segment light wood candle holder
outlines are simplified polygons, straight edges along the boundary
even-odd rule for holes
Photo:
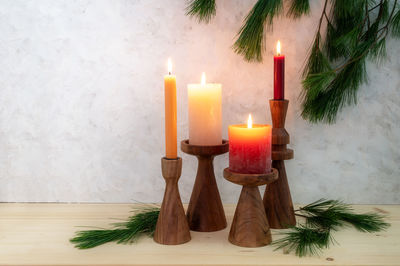
[[[166,187],[162,204],[154,234],[154,240],[158,243],[166,245],[174,245],[186,243],[191,239],[189,227],[179,193],[178,182],[181,174],[182,166],[182,159],[178,157],[177,159],[169,159],[165,157],[161,159],[162,173],[166,183]]]
[[[287,100],[269,100],[273,127],[272,130],[272,167],[276,168],[279,173],[279,177],[277,181],[267,186],[265,192],[263,201],[270,226],[275,229],[283,229],[291,226],[296,225],[296,221],[288,182],[286,173],[284,160],[292,159],[294,155],[293,150],[287,148],[287,146],[290,142],[290,136],[284,127],[289,101]]]
[[[181,143],[181,150],[186,153],[197,157],[198,163],[197,173],[189,204],[187,211],[187,217],[190,229],[194,231],[207,232],[217,231],[226,228],[227,224],[225,215],[222,203],[218,189],[214,173],[213,160],[215,156],[223,154],[229,151],[229,144],[227,140],[223,140],[221,145],[206,146],[189,144],[189,140],[183,140]]]
[[[229,235],[229,240],[232,244],[243,247],[258,247],[270,244],[272,240],[270,229],[261,196],[258,186],[269,184],[275,181],[278,177],[278,173],[276,169],[272,169],[271,173],[265,174],[242,174],[231,172],[228,168],[224,168],[224,178],[231,182],[243,186],[233,219]]]

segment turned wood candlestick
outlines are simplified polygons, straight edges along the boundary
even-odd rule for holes
[[[181,200],[178,187],[178,181],[181,175],[182,163],[182,159],[178,157],[177,159],[168,159],[164,157],[161,159],[162,173],[166,183],[166,187],[162,204],[154,234],[154,240],[158,243],[166,245],[175,245],[187,242],[191,239],[189,227]]]
[[[274,182],[278,177],[278,173],[276,169],[272,169],[271,173],[265,174],[241,174],[229,171],[229,168],[224,168],[224,178],[231,182],[243,186],[241,192],[232,223],[229,235],[229,241],[235,245],[245,247],[258,247],[270,244],[272,240],[270,229],[260,193],[258,187],[259,186]]]
[[[183,140],[181,143],[181,150],[188,154],[195,155],[198,160],[198,164],[197,173],[189,204],[187,211],[187,217],[190,229],[194,231],[207,232],[222,230],[227,226],[224,210],[218,189],[214,173],[213,160],[215,156],[228,152],[229,148],[229,144],[227,140],[223,140],[221,145],[206,146],[189,144],[189,140]]]
[[[296,221],[289,186],[286,173],[284,160],[288,160],[293,158],[293,150],[286,148],[290,141],[290,136],[284,127],[285,125],[285,120],[289,102],[288,100],[270,100],[270,108],[273,126],[272,131],[272,167],[276,168],[279,173],[279,177],[277,181],[267,186],[265,192],[263,200],[269,223],[271,228],[278,229],[287,228],[296,224]]]

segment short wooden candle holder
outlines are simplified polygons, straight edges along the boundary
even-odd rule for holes
[[[162,173],[166,183],[166,187],[162,204],[154,234],[154,240],[158,243],[166,245],[174,245],[186,243],[191,239],[189,227],[181,200],[178,187],[178,181],[180,177],[182,168],[182,159],[178,157],[177,159],[169,159],[165,157],[161,159]]]
[[[226,228],[227,224],[225,215],[222,203],[218,189],[214,173],[213,160],[215,156],[223,154],[229,151],[229,144],[227,140],[223,140],[221,145],[206,146],[189,144],[189,140],[183,140],[181,143],[181,150],[186,153],[197,157],[198,163],[197,173],[189,204],[187,211],[187,217],[190,229],[194,231],[207,232],[217,231]]]
[[[242,174],[231,172],[228,168],[224,168],[224,178],[231,182],[243,186],[233,219],[229,235],[229,240],[232,244],[243,247],[258,247],[270,244],[272,240],[270,229],[261,196],[258,186],[269,184],[275,181],[278,177],[278,171],[273,168],[270,174]]]
[[[290,142],[290,136],[284,127],[289,101],[287,100],[269,100],[273,126],[272,131],[272,167],[276,168],[279,173],[279,177],[277,181],[267,186],[265,192],[263,201],[270,226],[275,229],[282,229],[287,228],[296,224],[296,221],[291,196],[285,168],[284,160],[292,159],[294,155],[293,150],[287,148],[287,146]]]

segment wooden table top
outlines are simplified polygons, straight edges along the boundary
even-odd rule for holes
[[[320,265],[400,265],[400,205],[354,205],[357,211],[364,212],[373,210],[388,213],[391,226],[386,232],[372,233],[361,233],[351,228],[335,233],[334,237],[338,243],[322,253],[320,257],[299,258],[292,254],[284,254],[282,250],[276,251],[270,246],[258,248],[244,248],[235,246],[229,243],[227,239],[230,225],[234,211],[234,205],[224,205],[229,226],[224,230],[212,233],[191,232],[192,240],[186,244],[175,246],[167,246],[159,245],[149,238],[141,238],[137,244],[127,245],[120,245],[112,243],[88,250],[77,250],[68,242],[76,230],[83,229],[77,226],[95,226],[104,227],[117,220],[110,218],[125,219],[130,215],[132,204],[68,204],[46,203],[0,203],[0,265],[206,265]],[[273,239],[278,238],[279,230],[272,230]]]

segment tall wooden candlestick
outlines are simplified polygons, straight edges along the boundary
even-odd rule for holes
[[[229,144],[227,140],[223,140],[222,144],[209,146],[197,145],[193,145],[189,144],[189,140],[183,140],[181,143],[181,150],[188,154],[195,155],[198,160],[198,166],[197,173],[189,204],[187,211],[187,217],[190,229],[194,231],[207,232],[222,230],[227,226],[224,210],[218,189],[214,173],[213,162],[214,157],[228,152],[229,148]]]
[[[165,157],[161,159],[162,169],[162,174],[166,183],[166,187],[162,204],[154,234],[154,240],[158,243],[168,245],[174,245],[186,243],[191,239],[189,227],[181,200],[178,187],[178,179],[180,178],[182,166],[182,159],[178,157],[177,159],[169,159]]]
[[[284,160],[288,160],[293,158],[293,150],[287,148],[287,146],[290,142],[290,136],[284,127],[289,101],[287,100],[269,100],[273,126],[272,131],[272,167],[277,169],[279,173],[279,177],[277,181],[267,186],[265,192],[263,201],[270,226],[275,229],[280,229],[287,228],[296,224],[295,216],[288,182],[285,167]]]
[[[278,174],[277,170],[273,168],[271,172],[266,174],[242,174],[231,172],[227,167],[224,171],[224,178],[231,182],[243,186],[233,219],[229,235],[229,240],[232,244],[244,247],[258,247],[270,244],[272,240],[270,229],[258,186],[269,184],[278,178]]]

